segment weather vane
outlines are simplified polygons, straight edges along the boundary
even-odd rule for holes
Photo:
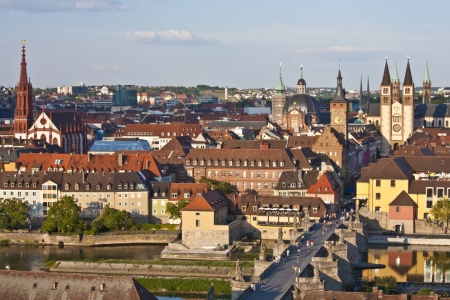
[[[23,39],[22,41],[23,43],[23,47],[25,44],[25,39]]]

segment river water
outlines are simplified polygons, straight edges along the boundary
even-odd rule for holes
[[[131,245],[127,246],[88,247],[81,247],[73,246],[60,248],[56,246],[0,246],[0,269],[5,269],[6,266],[10,266],[11,270],[37,271],[49,261],[86,259],[90,261],[96,261],[100,259],[128,259],[151,260],[160,258],[160,252],[164,249],[164,245]],[[156,294],[159,300],[182,300],[187,299],[191,300],[200,299],[206,299],[206,296],[162,295]],[[216,295],[215,299],[231,299],[228,297],[217,297]]]
[[[373,280],[376,276],[380,277],[387,276],[394,276],[398,282],[450,282],[450,253],[448,247],[440,246],[429,246],[425,247],[421,246],[392,246],[386,247],[370,248],[367,257],[368,262],[387,265],[385,269],[372,269],[363,271],[362,276],[362,280]]]

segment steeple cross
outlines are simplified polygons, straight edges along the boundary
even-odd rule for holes
[[[22,40],[23,46],[25,45],[25,39]]]

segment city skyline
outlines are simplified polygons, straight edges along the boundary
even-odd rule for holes
[[[35,1],[0,1],[0,11],[4,12],[4,28],[8,28],[0,42],[0,48],[3,58],[0,85],[15,86],[18,81],[22,38],[26,39],[29,75],[35,87],[52,87],[77,84],[82,81],[89,85],[129,84],[155,86],[194,86],[200,84],[247,88],[274,88],[278,78],[278,63],[282,62],[283,82],[292,88],[300,76],[300,65],[303,65],[304,75],[308,87],[334,87],[339,61],[345,89],[358,89],[361,75],[364,82],[369,78],[374,91],[379,88],[387,55],[391,73],[397,60],[401,81],[404,76],[408,56],[410,58],[412,74],[416,86],[421,86],[428,60],[433,87],[448,86],[450,81],[445,75],[445,65],[450,61],[442,51],[448,43],[439,38],[447,34],[448,20],[436,18],[421,22],[414,21],[423,19],[423,2],[408,3],[405,11],[405,1],[390,3],[386,1],[362,4],[356,1],[309,3],[287,1],[277,4],[266,1],[229,2],[211,4],[204,1],[123,1],[113,0],[69,1],[59,2],[43,0]],[[437,11],[449,6],[445,1],[428,3],[428,11]]]

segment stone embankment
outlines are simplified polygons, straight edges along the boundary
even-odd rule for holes
[[[180,265],[167,265],[145,264],[113,263],[103,262],[99,263],[93,262],[84,262],[58,261],[48,270],[52,272],[88,273],[105,274],[122,274],[137,276],[166,276],[187,277],[230,278],[234,276],[234,267],[203,266],[198,266],[192,265],[188,266]],[[252,273],[252,268],[246,266],[243,270],[244,275],[250,276]]]
[[[80,246],[97,246],[112,245],[135,244],[167,244],[179,238],[181,232],[175,231],[156,231],[155,233],[141,234],[115,235],[98,235],[90,236],[86,235],[62,236],[55,234],[49,235],[45,233],[0,233],[0,240],[5,240],[9,241],[9,244],[25,244],[48,245]]]
[[[450,239],[444,239],[446,238],[438,239],[415,238],[405,237],[391,237],[393,238],[385,237],[368,237],[368,243],[371,244],[397,245],[409,245],[432,246],[450,246]]]

